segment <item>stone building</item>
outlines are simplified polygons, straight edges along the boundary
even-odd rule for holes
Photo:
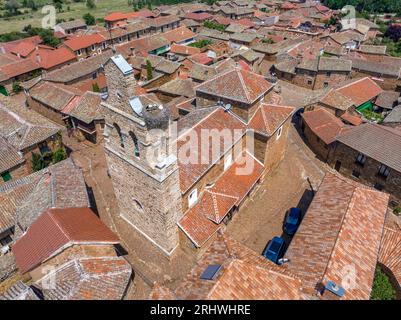
[[[105,153],[116,196],[119,204],[120,214],[123,219],[169,256],[178,245],[178,230],[176,224],[182,215],[177,159],[168,138],[170,126],[168,110],[160,105],[143,106],[142,104],[133,104],[135,79],[132,68],[121,55],[113,56],[106,64],[105,68],[109,85],[109,97],[102,105],[105,118]]]
[[[364,124],[345,131],[336,138],[335,148],[328,161],[331,166],[341,173],[352,178],[377,189],[391,194],[393,200],[400,205],[401,195],[401,156],[400,152],[401,148],[401,135],[400,131],[392,128],[376,124]]]

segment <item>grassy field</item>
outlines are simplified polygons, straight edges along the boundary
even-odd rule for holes
[[[67,21],[71,18],[81,18],[85,13],[89,12],[97,18],[102,18],[109,13],[116,11],[126,12],[133,11],[132,6],[128,6],[128,0],[95,0],[96,4],[96,8],[89,10],[86,6],[85,2],[76,3],[72,1],[63,5],[63,12],[57,13],[56,15],[56,19],[64,19]],[[36,12],[32,11],[25,14],[9,18],[0,18],[0,34],[1,34],[13,31],[20,31],[27,25],[31,24],[32,26],[39,27],[41,26],[41,20],[44,16],[41,12],[41,7]],[[36,3],[43,4],[52,3],[52,1],[46,0],[36,0]],[[19,9],[23,12],[30,9],[22,8]],[[71,7],[69,11],[67,11],[67,7]]]

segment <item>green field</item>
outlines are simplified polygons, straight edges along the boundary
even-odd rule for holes
[[[63,12],[57,12],[56,19],[64,19],[67,21],[71,18],[81,18],[85,13],[89,12],[97,18],[102,18],[109,13],[116,11],[126,12],[133,11],[132,6],[128,6],[128,0],[96,0],[96,8],[90,10],[86,6],[86,2],[80,2],[78,3],[71,1],[63,5]],[[30,24],[35,27],[41,27],[41,20],[44,16],[41,12],[41,7],[35,13],[35,11],[9,18],[0,18],[0,34],[16,31],[21,31],[25,26]],[[46,3],[52,4],[52,1],[46,0],[36,0],[35,2],[39,5],[48,4]],[[31,9],[23,8],[18,9],[23,12]],[[67,7],[70,7],[70,11],[67,11]],[[0,10],[0,14],[5,11]]]

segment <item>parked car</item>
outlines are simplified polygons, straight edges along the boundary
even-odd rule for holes
[[[266,248],[263,252],[262,255],[266,258],[277,264],[278,264],[279,260],[282,256],[284,251],[285,241],[280,237],[275,236],[270,242]]]
[[[297,230],[300,224],[301,220],[301,210],[298,208],[291,208],[287,216],[284,226],[284,232],[289,235],[294,235]]]

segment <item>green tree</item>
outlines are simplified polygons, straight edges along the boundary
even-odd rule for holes
[[[52,153],[52,163],[55,164],[66,159],[67,157],[67,155],[65,149],[62,147],[61,147],[57,149]]]
[[[9,0],[5,2],[4,8],[12,14],[16,14],[21,5],[20,4],[18,0]]]
[[[370,299],[373,300],[393,300],[396,298],[396,294],[394,289],[390,282],[390,281],[386,274],[382,271],[380,267],[379,266],[376,268],[375,275]]]
[[[86,13],[83,17],[84,20],[87,25],[94,25],[96,24],[96,20],[94,16],[89,13]]]
[[[97,83],[98,82],[96,82],[92,84],[92,91],[94,92],[98,92],[96,93],[100,92],[100,89]]]
[[[96,8],[96,6],[94,0],[87,0],[86,3],[87,8],[92,9]]]
[[[153,79],[153,68],[151,63],[150,60],[146,60],[146,65],[147,75],[147,79],[148,81],[152,79]]]
[[[14,82],[12,85],[12,90],[14,93],[18,93],[22,91],[22,88],[19,82]]]

